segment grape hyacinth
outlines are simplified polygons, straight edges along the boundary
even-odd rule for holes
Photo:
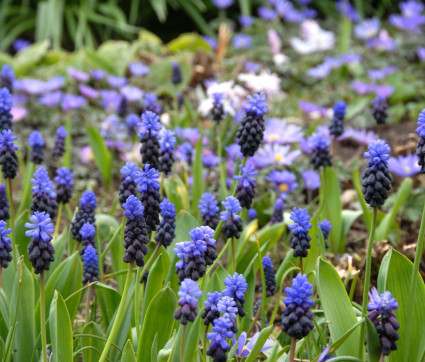
[[[56,200],[53,198],[57,195],[53,193],[55,187],[49,178],[46,168],[44,166],[40,166],[34,173],[31,182],[34,186],[31,188],[32,192],[32,198],[31,209],[33,212],[36,211],[42,212],[43,211],[49,214],[49,217],[53,217],[56,215],[57,205]]]
[[[232,331],[236,334],[238,330],[236,324],[236,319],[238,311],[238,308],[236,307],[236,303],[232,297],[226,296],[222,296],[217,305],[218,310],[223,316],[227,316],[233,322]]]
[[[124,211],[124,215],[127,219],[124,231],[124,247],[126,251],[123,258],[124,262],[129,263],[135,261],[137,266],[142,267],[144,264],[144,257],[148,252],[147,243],[148,245],[149,240],[147,236],[149,230],[145,222],[144,215],[143,217],[144,208],[140,200],[135,195],[130,195],[127,200],[123,205]]]
[[[421,168],[420,174],[424,174],[425,172],[425,109],[423,109],[419,115],[418,117],[416,133],[419,135],[419,139],[416,148],[416,155],[418,156],[419,160],[418,159],[418,164]]]
[[[219,124],[223,119],[225,115],[223,103],[223,94],[221,93],[214,93],[213,96],[213,105],[211,111],[211,117],[216,124]]]
[[[382,348],[382,355],[387,356],[393,351],[397,349],[396,341],[399,339],[398,330],[400,326],[393,311],[398,309],[398,304],[396,299],[392,297],[391,292],[387,291],[380,295],[375,287],[369,292],[370,302],[366,308],[370,311],[368,315],[375,327],[380,339]]]
[[[165,130],[161,133],[160,146],[159,167],[159,171],[164,173],[167,177],[171,172],[174,161],[174,149],[176,141],[175,133],[169,130]]]
[[[379,96],[374,100],[371,102],[375,105],[374,106],[372,114],[377,124],[380,125],[386,124],[386,120],[388,116],[387,111],[388,106],[386,100],[386,98],[380,97]]]
[[[150,164],[146,164],[141,172],[136,177],[135,181],[139,186],[138,190],[141,195],[140,199],[141,199],[144,209],[144,216],[146,224],[150,233],[155,230],[159,222],[159,215],[161,211],[160,203],[161,197],[159,192],[160,186],[158,182],[159,176],[159,172],[155,168],[151,168]]]
[[[334,116],[329,127],[330,134],[336,138],[340,137],[344,132],[344,119],[346,112],[346,106],[345,102],[336,102],[333,108],[333,112]]]
[[[127,162],[120,170],[122,176],[121,181],[119,188],[119,201],[122,207],[125,202],[126,202],[127,198],[131,195],[137,196],[137,186],[135,180],[137,176],[141,173],[141,169],[133,162]]]
[[[214,320],[220,317],[220,313],[218,309],[218,303],[220,300],[222,296],[220,292],[215,291],[214,293],[207,293],[207,298],[204,303],[205,307],[203,312],[201,316],[202,319],[204,319],[204,325],[208,326],[208,325],[212,324]]]
[[[282,313],[282,331],[289,335],[289,336],[297,339],[301,339],[307,336],[314,327],[313,320],[313,315],[309,309],[314,305],[314,301],[308,297],[313,296],[312,285],[308,282],[306,274],[298,274],[296,278],[294,278],[292,284],[293,288],[286,287],[285,292],[289,295],[283,299],[286,306]]]
[[[226,296],[232,297],[236,303],[236,306],[238,310],[238,315],[242,317],[246,314],[244,307],[245,300],[244,296],[246,292],[248,285],[243,275],[235,272],[233,276],[228,275],[224,282],[224,284],[226,287],[222,294]]]
[[[333,228],[330,222],[331,221],[329,221],[325,219],[326,220],[324,220],[318,224],[318,225],[322,232],[325,244],[325,249],[329,248],[328,238],[330,230]]]
[[[311,158],[311,162],[316,170],[321,167],[332,166],[331,158],[332,158],[329,152],[330,140],[324,135],[320,133],[313,133],[308,140],[308,144],[312,151]]]
[[[6,130],[10,130],[12,129],[13,121],[12,123],[13,117],[11,111],[11,110],[13,106],[13,97],[8,88],[4,87],[0,89],[0,129],[1,131]]]
[[[140,121],[139,117],[136,114],[132,113],[128,115],[125,120],[127,126],[128,132],[131,138],[137,134],[137,127]]]
[[[310,248],[310,242],[311,238],[308,234],[308,229],[312,228],[312,226],[309,222],[311,218],[308,213],[307,209],[298,209],[294,207],[291,213],[290,218],[295,223],[289,226],[289,230],[293,232],[293,236],[290,247],[294,250],[293,257],[307,257],[308,251]]]
[[[88,246],[82,258],[83,262],[83,275],[82,284],[91,283],[99,280],[98,257],[97,251],[92,245],[88,245]]]
[[[6,186],[4,184],[0,184],[0,220],[8,220],[10,217],[9,208],[9,204],[6,190]]]
[[[268,297],[272,296],[275,292],[276,288],[276,284],[275,273],[273,269],[273,264],[269,256],[264,256],[262,260],[263,267],[264,269],[266,288],[266,296]]]
[[[175,205],[168,200],[169,199],[164,198],[160,205],[161,207],[161,214],[162,218],[156,232],[155,239],[156,243],[162,245],[166,248],[171,244],[175,236],[175,220],[176,214]]]
[[[255,181],[256,181],[255,177],[258,173],[251,164],[244,168],[242,165],[238,165],[242,175],[233,176],[235,180],[239,181],[237,187],[236,192],[236,196],[239,201],[241,206],[248,209],[251,207],[252,201],[255,195]]]
[[[15,74],[12,68],[9,64],[4,64],[0,72],[0,85],[2,88],[4,87],[8,89],[11,94],[13,90],[13,84],[15,80]],[[18,40],[17,38],[14,43]]]
[[[216,241],[214,238],[215,231],[208,226],[202,226],[198,228],[202,231],[203,235],[203,239],[206,243],[207,249],[205,253],[205,259],[206,265],[212,265],[217,257],[216,250]]]
[[[79,208],[75,215],[74,219],[71,223],[71,230],[72,236],[76,241],[81,242],[82,240],[80,233],[81,227],[87,222],[92,223],[90,224],[95,225],[95,210],[97,206],[95,193],[89,190],[84,192],[79,200]]]
[[[204,232],[199,228],[194,228],[188,233],[192,240],[183,242],[177,243],[174,251],[178,258],[183,259],[176,262],[176,272],[179,278],[181,283],[186,277],[196,281],[205,274],[206,268],[205,253],[207,249],[206,241],[204,239]]]
[[[248,221],[252,221],[256,219],[257,217],[257,211],[254,209],[252,208],[247,211]]]
[[[71,199],[73,194],[73,185],[74,187],[73,179],[73,175],[68,168],[62,167],[55,171],[57,176],[54,179],[57,185],[56,192],[56,199],[58,203],[68,204]]]
[[[202,225],[207,226],[215,230],[219,222],[218,213],[219,209],[218,202],[215,197],[212,193],[206,192],[208,193],[204,193],[199,201],[198,209],[201,211],[202,219]]]
[[[146,111],[142,114],[141,121],[141,130],[138,134],[138,136],[142,145],[140,149],[140,152],[142,156],[142,162],[145,164],[150,164],[153,168],[158,169],[159,165],[160,148],[159,139],[159,132],[162,128],[159,116],[155,113],[150,111]]]
[[[171,79],[173,84],[176,85],[180,84],[182,81],[182,75],[180,67],[178,62],[174,61],[172,65],[172,70]]]
[[[1,268],[7,268],[9,263],[12,259],[12,248],[10,239],[7,235],[11,233],[11,229],[7,228],[7,224],[4,220],[0,220],[0,260]]]
[[[364,156],[370,160],[367,167],[362,176],[362,189],[366,202],[372,207],[382,206],[388,197],[388,192],[391,188],[392,175],[390,173],[388,166],[389,154],[391,149],[385,141],[381,140],[373,140],[368,147],[370,152],[365,152]]]
[[[186,325],[189,321],[192,322],[194,321],[196,317],[198,312],[197,308],[198,302],[198,298],[202,296],[203,293],[200,290],[196,282],[188,278],[187,278],[182,281],[178,294],[180,298],[178,301],[179,307],[174,313],[174,319],[179,320],[182,325]]]
[[[232,238],[236,238],[238,239],[243,228],[242,218],[236,213],[242,211],[242,208],[240,204],[238,199],[233,196],[229,196],[221,203],[227,210],[220,212],[220,220],[224,223],[223,227],[223,231],[227,239]]]
[[[271,215],[270,224],[273,225],[284,221],[284,213],[283,215],[284,209],[284,202],[282,198],[278,198],[275,203],[272,216]]]
[[[16,152],[15,152],[18,148],[14,143],[17,139],[17,138],[10,129],[6,130],[2,130],[0,137],[0,165],[2,166],[2,170],[3,178],[8,179],[6,178],[12,179],[16,177],[18,166],[18,162]]]
[[[206,353],[207,355],[212,357],[214,362],[226,362],[227,360],[226,352],[230,351],[230,346],[227,340],[234,338],[234,333],[232,330],[234,324],[226,314],[214,320],[214,324],[212,328],[212,332],[207,333],[207,338],[211,340],[209,348]]]
[[[94,248],[96,248],[95,238],[96,230],[95,226],[89,222],[85,222],[82,226],[79,233],[81,237],[81,241],[82,247],[80,251],[80,255],[84,255],[85,251],[86,251],[87,247],[91,245]]]
[[[249,104],[244,106],[245,116],[241,122],[236,136],[239,140],[238,143],[241,148],[241,152],[244,157],[253,156],[260,146],[264,138],[265,122],[263,118],[267,111],[266,97],[264,93],[248,96]]]
[[[54,145],[52,152],[53,157],[58,158],[62,157],[66,150],[66,142],[67,132],[66,127],[62,126],[57,129],[56,134]]]
[[[54,256],[55,250],[51,242],[52,238],[51,234],[54,230],[54,226],[48,213],[35,211],[33,215],[29,219],[30,223],[25,223],[25,228],[30,229],[25,232],[25,236],[31,237],[31,241],[28,245],[28,249],[29,259],[34,269],[36,274],[38,274],[45,270],[50,270],[50,262],[54,261]]]
[[[45,145],[44,140],[40,132],[38,131],[32,131],[29,136],[28,138],[28,142],[29,144],[32,148],[31,156],[30,158],[33,163],[37,165],[41,164],[43,161],[43,150]]]

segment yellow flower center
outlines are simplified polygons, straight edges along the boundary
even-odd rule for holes
[[[270,141],[277,141],[279,139],[278,135],[271,135],[269,138]]]
[[[283,158],[283,156],[278,154],[279,155],[275,155],[275,160],[276,162],[280,162]]]
[[[248,349],[247,348],[245,345],[242,350],[242,352]]]
[[[288,191],[289,187],[287,184],[283,183],[279,185],[279,189],[281,192],[285,192]]]
[[[405,168],[405,172],[408,173],[410,172],[410,167],[406,166]]]

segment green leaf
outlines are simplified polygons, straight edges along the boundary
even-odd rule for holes
[[[24,226],[26,222],[28,222],[29,215],[27,210],[25,210],[15,219],[15,239],[17,243],[17,247],[19,255],[24,255],[24,261],[28,268],[32,268],[29,258],[27,250],[28,245],[31,239],[24,234],[26,230]]]
[[[52,358],[53,361],[64,362],[73,362],[73,335],[71,321],[66,305],[61,295],[56,290],[50,307],[49,322],[49,326],[51,338]]]
[[[126,343],[123,350],[122,354],[121,359],[122,362],[136,362],[136,358],[131,341],[129,338]]]
[[[182,180],[174,173],[170,178],[165,179],[164,184],[165,189],[169,200],[171,202],[175,205],[177,213],[182,210],[189,210],[189,198],[187,189]]]
[[[80,341],[81,347],[92,347],[94,348],[84,350],[82,353],[84,362],[94,362],[98,361],[100,356],[99,353],[101,353],[105,345],[104,337],[103,332],[100,326],[91,320],[87,325],[85,325],[82,332],[83,336],[80,337]],[[100,337],[99,339],[95,336]]]
[[[375,327],[371,320],[367,317],[366,316],[367,338],[367,342],[368,358],[369,362],[379,362],[380,357],[382,349],[380,339]]]
[[[322,219],[328,219],[331,223],[333,227],[330,233],[330,245],[334,252],[344,252],[345,246],[342,236],[342,213],[341,190],[338,179],[334,170],[332,167],[326,167],[322,174],[322,184],[324,188],[325,206],[322,215]]]
[[[344,241],[346,237],[346,234],[347,236],[349,230],[356,219],[361,215],[362,215],[362,211],[360,210],[351,210],[346,209],[342,210],[342,220],[343,228],[342,233]]]
[[[317,285],[320,299],[326,319],[330,322],[329,327],[332,340],[336,341],[340,338],[352,327],[357,323],[357,318],[343,284],[337,272],[333,266],[320,258],[317,267]],[[359,357],[360,330],[357,329],[341,346],[337,352],[337,356],[348,355]]]
[[[71,164],[72,146],[72,120],[69,116],[66,120],[65,124],[67,132],[67,136],[65,140],[65,152],[63,156],[63,163],[64,167],[70,168]]]
[[[108,189],[112,178],[112,164],[113,158],[102,137],[97,129],[88,125],[86,128],[89,143],[94,155],[94,160],[102,176],[106,189]]]
[[[376,230],[376,234],[375,239],[377,241],[385,240],[387,237],[391,227],[400,209],[405,203],[412,191],[413,182],[411,178],[409,177],[404,179],[402,183],[397,192],[396,198],[394,203],[390,211],[386,214],[384,218],[380,223]]]
[[[308,252],[307,258],[304,258],[303,273],[309,275],[316,267],[317,263],[317,259],[319,256],[319,247],[318,232],[318,227],[317,212],[311,220],[312,227],[309,232],[311,239],[310,244],[311,246]]]
[[[163,348],[171,335],[174,323],[173,315],[177,304],[177,299],[175,293],[169,287],[165,287],[154,296],[149,304],[143,324],[142,331],[139,339],[137,355],[138,361],[143,361],[145,357],[150,355],[152,343],[157,335],[157,352]]]
[[[196,361],[196,352],[199,347],[200,338],[200,333],[201,315],[199,312],[197,317],[186,334],[184,350],[184,361]]]
[[[241,330],[247,331],[251,323],[252,319],[254,303],[255,295],[255,288],[256,284],[255,273],[253,268],[251,267],[245,277],[248,284],[248,287],[245,296],[246,301],[245,305],[246,315],[242,319],[240,325]]]
[[[109,326],[114,314],[118,307],[121,299],[121,295],[112,287],[99,282],[94,285],[96,292],[96,299],[99,303],[102,318],[104,326]]]
[[[360,169],[356,168],[353,173],[352,182],[353,180],[353,185],[356,191],[362,210],[363,211],[362,216],[369,232],[372,221],[372,215],[365,201],[362,191],[362,187],[360,183],[359,170]]]
[[[67,227],[52,243],[55,249],[55,259],[51,264],[51,271],[55,270],[59,265],[62,261],[62,259],[67,244],[68,238],[69,230]]]
[[[31,273],[24,263],[22,265],[22,274],[19,267],[16,273],[13,294],[11,301],[16,300],[18,292],[19,285],[18,281],[21,280],[19,301],[17,307],[17,321],[14,344],[16,352],[13,355],[14,360],[21,361],[31,361],[35,360],[35,356],[33,356],[33,351],[35,347],[36,335],[35,328],[34,315],[33,311],[35,298],[34,293],[34,281]],[[12,309],[16,308],[15,303],[11,303]],[[13,317],[15,312],[11,313]]]
[[[388,358],[389,362],[396,361],[420,361],[425,352],[425,315],[423,311],[423,303],[425,299],[425,286],[422,278],[419,274],[417,281],[415,301],[413,310],[407,310],[410,286],[413,264],[403,255],[391,248],[382,260],[378,278],[378,288],[379,292],[390,291],[393,297],[396,298],[399,305],[399,309],[394,311],[400,324],[399,334],[400,338],[397,342],[398,347],[396,351],[392,351]],[[403,337],[405,332],[405,323],[407,314],[411,314],[412,321],[410,337],[410,351],[406,350],[406,341]]]
[[[255,362],[257,359],[257,357],[266,342],[272,331],[273,326],[270,326],[262,330],[254,346],[248,356],[246,360],[246,362]]]
[[[257,231],[258,227],[258,220],[253,220],[253,221],[244,227],[240,237],[236,244],[236,258],[237,258],[241,257],[242,252],[246,250],[247,243],[248,243],[251,236]]]
[[[32,67],[38,63],[47,52],[50,45],[50,42],[47,40],[33,44],[27,48],[19,52],[15,57],[14,62],[14,66],[15,72],[17,76],[21,76],[27,73]]]
[[[195,160],[194,158],[193,169],[192,200],[192,213],[195,217],[199,221],[201,217],[200,211],[198,208],[198,204],[199,200],[204,192],[205,186],[204,174],[202,162],[202,141],[203,137],[201,136],[198,140],[196,145]]]
[[[174,39],[166,45],[169,51],[173,53],[177,52],[186,51],[193,52],[197,50],[203,50],[207,52],[211,52],[211,49],[207,42],[198,34],[194,33],[186,33],[181,35]]]

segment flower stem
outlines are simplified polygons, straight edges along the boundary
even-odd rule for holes
[[[44,271],[41,271],[40,276],[40,322],[42,346],[42,358],[43,362],[47,362],[47,343],[46,330],[45,323],[46,319],[45,314],[45,288]]]
[[[236,272],[236,262],[235,251],[234,238],[233,236],[231,240],[232,254],[232,259],[233,273]]]
[[[133,263],[129,263],[127,275],[123,292],[116,316],[111,331],[109,335],[101,356],[98,362],[105,362],[110,348],[116,337],[119,332],[120,328],[121,320],[123,316],[128,292],[133,278]]]
[[[180,361],[184,361],[183,356],[184,358],[184,343],[185,339],[186,325],[184,325],[183,328],[181,343],[180,354]]]
[[[207,348],[207,335],[209,327],[208,324],[205,328],[205,330],[203,342],[203,361],[206,362],[207,360],[206,354]]]
[[[370,283],[371,266],[372,252],[373,244],[375,236],[375,232],[377,221],[377,209],[378,208],[374,207],[372,217],[372,224],[367,248],[366,265],[365,275],[363,296],[362,311],[362,315],[363,319],[366,316],[367,310],[368,295]],[[365,335],[365,324],[362,324],[361,328],[360,341],[360,356],[363,356],[363,351]]]
[[[53,241],[56,240],[57,237],[59,232],[61,219],[62,215],[63,208],[63,204],[62,201],[59,205],[58,211],[55,228],[53,237]]]
[[[16,256],[20,255],[19,254],[18,250],[16,249],[15,228],[15,215],[14,204],[12,188],[12,179],[8,177],[8,192],[10,200],[9,199],[10,207],[10,224],[11,232],[12,248]]]
[[[296,338],[294,337],[292,337],[291,341],[290,354],[289,358],[289,362],[294,362],[296,346]]]
[[[90,307],[90,303],[92,287],[89,286],[87,290],[87,298],[86,307],[85,324],[87,325],[89,321]]]
[[[301,256],[300,257],[300,273],[303,274],[303,260]]]
[[[262,287],[262,295],[261,310],[262,324],[262,328],[265,328],[266,326],[265,320],[267,311],[266,306],[267,308],[266,286],[264,268],[262,261],[261,247],[260,246],[259,239],[257,233],[254,233],[256,239],[257,249],[258,256],[260,265],[260,271]]]
[[[382,353],[379,360],[379,362],[384,362],[385,358],[385,357]]]
[[[425,224],[425,203],[424,207],[418,236],[415,257],[413,266],[412,271],[407,308],[407,314],[405,324],[405,338],[407,351],[410,351],[409,347],[411,338],[410,337],[413,318],[414,305],[420,264],[424,250]],[[407,361],[409,356],[406,356]]]
[[[254,329],[255,325],[259,318],[261,313],[262,308],[262,304],[261,304],[258,309],[256,315],[255,315],[253,320],[250,325],[247,332],[247,336],[249,336],[253,329]]]

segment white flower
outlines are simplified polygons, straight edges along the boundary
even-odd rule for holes
[[[264,92],[270,97],[274,96],[280,92],[280,79],[277,74],[264,70],[259,74],[257,75],[253,73],[242,73],[238,75],[238,80],[245,83],[246,87],[250,89],[255,93]]]
[[[287,56],[281,53],[280,53],[273,55],[273,60],[276,66],[279,67],[286,63],[288,63],[290,60],[291,59]]]
[[[309,54],[314,52],[327,50],[333,48],[335,44],[335,37],[332,32],[321,29],[317,22],[310,20],[304,20],[301,25],[301,34],[302,38],[291,38],[290,42],[295,51],[300,54]]]

